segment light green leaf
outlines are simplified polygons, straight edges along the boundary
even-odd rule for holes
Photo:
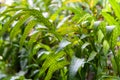
[[[101,21],[96,21],[93,23],[94,27],[94,28],[98,28],[98,27],[101,23]]]
[[[85,60],[84,59],[80,59],[74,56],[72,59],[69,70],[69,80],[73,80],[74,76],[75,76],[79,68],[84,66],[85,62]]]
[[[37,44],[33,47],[32,51],[32,54],[31,55],[37,54],[36,53],[40,50],[38,49],[42,48],[46,50],[50,52],[49,53],[51,52],[51,48],[47,45],[40,43],[41,44]]]
[[[65,61],[62,61],[55,63],[51,66],[50,67],[47,74],[45,78],[45,80],[50,80],[52,76],[52,75],[55,71],[65,67],[65,66],[69,64],[69,62]]]
[[[13,11],[18,11],[26,8],[11,8],[13,9],[9,9],[5,11],[1,14],[0,13],[0,17],[4,16],[5,14],[10,12]]]
[[[111,59],[113,70],[116,74],[118,72],[117,67],[117,65],[114,57],[111,58]]]
[[[31,15],[26,15],[20,19],[13,28],[10,34],[11,41],[16,35],[17,35],[21,26],[30,16]]]
[[[39,33],[37,32],[33,34],[30,38],[29,42],[28,43],[28,47],[32,47],[33,43],[36,42],[37,37],[38,39]]]
[[[120,19],[120,5],[115,1],[117,0],[109,0],[110,3],[114,11],[116,16]]]
[[[29,22],[26,27],[22,36],[20,40],[20,47],[22,47],[26,38],[27,37],[29,33],[36,24],[36,22],[37,21],[33,20]]]
[[[107,33],[111,33],[114,29],[115,27],[115,25],[110,25],[112,26],[106,26]]]
[[[17,14],[10,19],[10,20],[5,23],[1,31],[0,32],[0,36],[4,34],[8,29],[10,26],[10,25],[15,19],[24,14],[25,13],[20,13],[18,14]]]
[[[44,24],[50,31],[54,31],[55,29],[54,25],[46,18],[43,16],[41,11],[33,9],[29,9],[25,11],[29,12],[29,14],[33,15],[39,22]]]
[[[106,54],[108,51],[110,47],[107,41],[108,40],[104,40],[103,45],[103,52]]]
[[[59,47],[57,51],[56,52],[56,53],[63,49],[70,44],[72,43],[64,39],[59,43]]]
[[[88,62],[93,60],[97,54],[95,51],[92,51],[89,56],[88,60],[86,61]]]
[[[64,18],[63,19],[60,23],[59,21],[59,24],[57,26],[57,28],[59,28],[72,16],[68,16]]]
[[[58,61],[59,61],[60,58],[64,55],[66,54],[64,52],[60,52],[55,54],[50,54],[48,58],[47,56],[47,58],[43,64],[41,70],[40,68],[39,76],[38,74],[39,78],[50,66],[54,64]]]
[[[103,41],[104,36],[103,32],[100,30],[98,32],[98,42],[101,43],[102,39]]]
[[[27,68],[31,68],[33,67],[36,68],[34,67],[38,68],[40,66],[37,64],[31,64],[27,66],[25,67]]]
[[[116,23],[116,22],[114,18],[114,17],[109,14],[105,12],[102,12],[102,14],[106,21],[111,25],[117,24]]]
[[[82,51],[89,45],[91,44],[87,42],[85,42],[82,46],[82,48],[81,46]]]
[[[62,49],[68,45],[70,44],[70,42],[66,40],[62,40],[59,45],[60,49]]]
[[[108,26],[106,27],[107,31],[107,37],[111,37],[109,39],[109,43],[111,48],[114,49],[114,48],[117,43],[118,34],[118,30],[117,26],[111,25],[113,26]]]

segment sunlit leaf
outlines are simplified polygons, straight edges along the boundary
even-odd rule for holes
[[[60,22],[59,23],[57,26],[57,28],[61,27],[65,22],[66,21],[72,16],[68,16],[66,17]]]
[[[32,29],[36,24],[36,21],[34,20],[32,21],[30,21],[26,27],[22,37],[21,36],[20,43],[21,48],[22,47],[24,43],[24,41]]]
[[[116,16],[120,19],[120,14],[119,16],[120,11],[120,7],[119,9],[120,5],[114,0],[109,0],[110,3],[114,11]]]
[[[89,56],[88,60],[86,61],[88,62],[94,59],[97,54],[95,51],[92,51]]]
[[[106,26],[106,29],[108,33],[111,33],[115,27],[114,25],[110,26]]]
[[[64,39],[60,42],[58,50],[55,52],[58,52],[63,49],[68,45],[72,43]]]
[[[105,40],[103,42],[103,52],[106,54],[108,51],[110,47],[109,46],[108,42]]]
[[[39,35],[39,33],[37,32],[33,34],[32,35],[28,43],[28,47],[32,47],[33,43],[36,42]]]
[[[81,48],[83,50],[89,45],[91,44],[87,42],[83,44]]]
[[[21,25],[31,16],[27,15],[23,17],[16,23],[16,24],[12,30],[10,34],[10,38],[13,39],[19,32],[19,30],[21,26]]]
[[[45,76],[45,80],[50,80],[52,76],[52,75],[55,71],[65,67],[65,66],[69,64],[69,62],[65,61],[61,61],[56,63],[55,63],[49,68],[46,78]]]
[[[102,14],[106,21],[111,25],[117,24],[116,23],[116,22],[114,18],[114,17],[109,14],[105,12],[102,13]]]
[[[117,72],[118,68],[117,70],[117,66],[118,62],[117,64],[114,57],[111,58],[111,64],[112,62],[113,69],[115,72],[116,74]]]
[[[3,27],[5,28],[2,28],[1,32],[0,30],[0,35],[2,35],[7,31],[10,26],[11,23],[17,18],[24,14],[25,13],[19,13],[21,14],[17,14],[13,16],[10,20],[5,23]]]
[[[80,59],[74,56],[72,59],[69,70],[69,79],[72,80],[73,80],[73,79],[75,76],[79,68],[84,66],[85,62],[85,60],[84,59]]]
[[[104,36],[103,32],[100,30],[98,32],[98,42],[101,43],[102,39],[103,41]]]
[[[56,62],[60,60],[59,59],[66,53],[62,52],[60,52],[56,54],[50,54],[48,58],[47,56],[47,58],[43,64],[41,69],[40,70],[38,77],[39,75],[39,77],[51,66],[56,63],[58,63]]]

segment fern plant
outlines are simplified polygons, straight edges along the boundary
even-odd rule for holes
[[[113,0],[109,0],[114,12],[109,12],[109,13],[104,10],[101,12],[101,8],[99,9],[94,6],[96,5],[103,8],[102,1],[96,1],[94,4],[93,1],[89,2],[85,0],[79,1],[78,0],[58,1],[62,7],[53,7],[56,2],[52,1],[45,0],[45,1],[39,0],[38,2],[44,3],[44,9],[39,8],[41,10],[35,9],[30,9],[29,5],[16,7],[15,3],[4,11],[0,13],[0,56],[3,58],[0,65],[7,66],[5,67],[0,67],[1,71],[5,74],[2,79],[14,79],[12,78],[23,80],[23,79],[44,80],[82,80],[100,80],[113,79],[118,80],[120,71],[119,70],[119,50],[114,48],[118,47],[119,43],[117,39],[119,36],[119,4]],[[49,13],[48,17],[44,16],[44,11]],[[117,16],[112,17],[113,13]],[[37,0],[36,0],[32,3],[37,3]],[[51,7],[55,9],[53,11]],[[34,6],[38,7],[38,5]]]
[[[19,10],[19,13],[15,13],[15,16],[14,16],[9,20],[5,22],[2,28],[0,34],[3,41],[5,37],[6,39],[6,36],[10,36],[8,40],[9,44],[13,50],[13,45],[18,45],[16,50],[18,50],[19,51],[15,51],[14,55],[16,55],[16,57],[25,60],[24,57],[29,57],[25,59],[27,59],[27,63],[23,63],[25,65],[29,65],[22,68],[23,70],[29,66],[33,65],[34,63],[38,68],[42,68],[40,69],[40,73],[38,69],[38,74],[37,78],[40,78],[41,74],[45,73],[46,69],[49,68],[48,74],[47,75],[45,79],[45,80],[49,80],[52,76],[53,72],[54,72],[59,69],[64,67],[64,66],[69,64],[70,63],[66,61],[63,56],[64,55],[66,54],[64,52],[56,51],[58,52],[54,51],[57,49],[53,48],[53,49],[48,46],[49,45],[55,44],[46,42],[44,42],[44,38],[46,40],[50,40],[50,41],[55,39],[55,42],[57,39],[57,42],[61,40],[59,35],[56,33],[54,25],[48,19],[44,18],[44,17],[40,11],[33,9],[17,8],[15,9],[9,9],[4,12],[0,15],[2,15],[1,17],[9,13],[18,12]],[[41,57],[42,55],[43,59],[42,62],[40,59],[40,64],[41,63],[43,63],[43,65],[40,65],[39,67],[39,60]],[[10,25],[18,18],[21,18],[14,24],[16,25]],[[7,59],[6,57],[7,60],[9,56],[12,57],[8,54],[4,56],[4,59],[7,55]],[[56,66],[54,71],[53,65],[54,66]],[[39,26],[43,27],[44,28],[39,28]],[[43,61],[46,57],[44,64]],[[61,48],[61,49],[67,46],[67,45]],[[46,55],[46,52],[50,53]],[[41,52],[38,53],[39,49]],[[23,54],[27,54],[25,55],[22,57]],[[21,64],[18,64],[22,66],[22,62]],[[34,77],[34,74],[31,74],[31,76],[33,75]],[[5,53],[1,54],[4,55],[4,54]],[[64,58],[62,59],[59,58],[63,58],[62,57]],[[37,60],[34,59],[37,58]],[[10,34],[5,34],[8,33]],[[30,71],[32,71],[31,69]],[[35,45],[32,45],[33,44]],[[4,49],[3,50],[4,52]],[[45,54],[42,54],[43,53]],[[38,57],[35,57],[36,56]],[[28,71],[29,73],[29,70]],[[36,77],[35,78],[36,80]]]

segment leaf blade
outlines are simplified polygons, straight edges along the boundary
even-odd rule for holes
[[[27,25],[23,34],[20,40],[20,47],[22,47],[25,40],[27,36],[32,29],[36,24],[36,21],[35,20],[31,20]]]

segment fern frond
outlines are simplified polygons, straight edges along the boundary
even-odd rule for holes
[[[1,17],[10,12],[13,11],[25,10],[25,8],[11,8],[13,9],[9,9],[0,14],[0,18]]]
[[[36,18],[39,22],[44,24],[50,31],[54,31],[55,29],[54,25],[46,18],[42,15],[42,12],[34,9],[27,9],[29,10],[25,10],[23,11],[27,11]]]
[[[38,32],[34,34],[30,37],[30,39],[28,43],[28,47],[31,47],[33,43],[34,42],[35,42],[38,37],[40,33]]]
[[[22,36],[20,40],[20,47],[22,47],[26,38],[27,37],[29,33],[36,24],[37,22],[35,20],[31,20],[27,25]]]
[[[64,61],[62,61],[55,63],[51,66],[50,67],[47,74],[45,78],[45,80],[50,80],[52,76],[52,75],[55,71],[60,69],[64,67],[69,64],[69,62],[62,60]]]
[[[10,19],[10,20],[5,23],[1,31],[0,32],[0,36],[2,36],[8,29],[10,25],[15,19],[24,14],[26,14],[24,12],[22,13],[17,14]]]
[[[17,31],[19,30],[21,25],[30,17],[30,15],[26,15],[20,19],[16,24],[10,33],[10,38],[11,40],[19,33]]]
[[[49,56],[45,61],[42,66],[42,68],[41,68],[38,76],[40,77],[50,66],[57,62],[59,58],[60,58],[64,55],[66,54],[64,52],[60,52],[56,54],[53,54],[49,55]]]

